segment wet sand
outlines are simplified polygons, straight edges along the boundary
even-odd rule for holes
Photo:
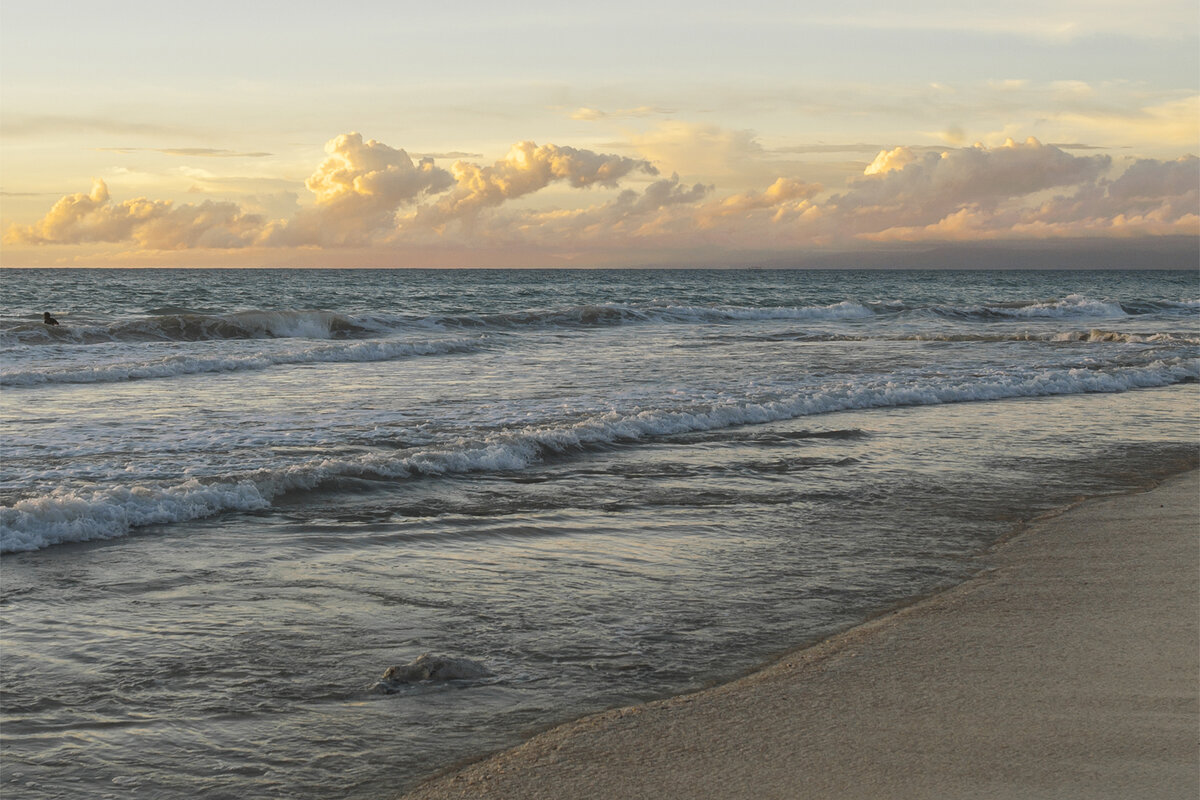
[[[511,750],[424,783],[407,798],[651,798],[661,800],[680,798],[1197,798],[1200,790],[1200,471],[1173,478],[1151,492],[1087,502],[1061,515],[1038,522],[995,548],[985,560],[988,569],[965,583],[797,652],[748,677],[707,691],[595,715],[552,729]]]

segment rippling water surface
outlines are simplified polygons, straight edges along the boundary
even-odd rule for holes
[[[1200,286],[1192,272],[386,271],[4,271],[0,326],[0,600],[3,610],[3,790],[19,797],[379,797],[446,766],[581,713],[701,687],[969,573],[979,552],[1019,521],[1086,495],[1128,491],[1197,464]],[[475,680],[381,685],[382,671],[426,652],[476,660],[492,674]],[[41,324],[46,309],[62,324]]]

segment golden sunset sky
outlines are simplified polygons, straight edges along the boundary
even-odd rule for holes
[[[340,7],[306,2],[130,2],[45,4],[14,0],[0,5],[0,192],[4,266],[593,266],[782,263],[805,254],[980,243],[1000,245],[1194,242],[1200,234],[1200,11],[1195,0],[1135,3],[1108,0],[872,3],[756,2],[458,3],[361,2]]]

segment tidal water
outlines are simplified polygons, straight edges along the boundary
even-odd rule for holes
[[[1131,491],[1198,464],[1200,446],[1200,276],[1197,272],[5,270],[0,276],[0,792],[15,798],[375,798],[389,796],[458,760],[517,743],[532,732],[585,713],[700,688],[970,574],[985,548],[1020,522],[1086,496]],[[479,679],[381,684],[383,670],[426,653],[474,660],[490,674]]]

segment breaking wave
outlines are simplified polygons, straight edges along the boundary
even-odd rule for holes
[[[639,306],[614,303],[499,313],[446,314],[365,313],[354,315],[323,311],[246,311],[227,314],[167,313],[101,325],[72,320],[64,315],[56,328],[26,321],[0,332],[0,343],[7,345],[70,344],[93,344],[109,342],[208,341],[239,339],[352,339],[416,329],[449,329],[472,328],[514,329],[532,327],[593,327],[652,322],[683,323],[787,319],[826,320],[868,319],[874,313],[865,305],[846,301],[830,305],[805,307],[771,307]]]
[[[274,311],[251,310],[222,314],[208,314],[181,312],[152,315],[102,324],[72,321],[68,316],[61,316],[59,326],[52,327],[37,323],[23,323],[4,331],[3,343],[8,344],[91,344],[107,342],[195,341],[290,338],[323,339],[348,338],[369,334],[372,329],[365,321],[334,312],[314,310],[290,310]]]
[[[171,307],[155,309],[164,313],[98,325],[64,315],[58,328],[36,322],[22,322],[0,331],[0,345],[66,344],[91,344],[107,342],[202,341],[237,339],[354,339],[418,328],[454,329],[461,328],[592,327],[644,323],[712,323],[761,320],[854,321],[885,315],[929,315],[967,321],[990,321],[1061,318],[1119,318],[1156,313],[1171,316],[1193,316],[1200,311],[1200,301],[1136,301],[1118,303],[1072,294],[1061,299],[1032,302],[1023,301],[971,306],[909,304],[898,301],[843,302],[806,306],[748,306],[603,303],[509,312],[416,314],[398,312],[342,313],[318,310],[253,310],[219,314],[193,312]]]
[[[1048,317],[1052,318],[1085,317],[1112,318],[1129,316],[1119,303],[1102,301],[1076,294],[1072,294],[1060,300],[1022,304],[1004,304],[982,307],[983,313],[1004,317],[1027,318]]]
[[[958,377],[880,376],[860,382],[845,382],[803,391],[771,402],[735,402],[671,409],[650,409],[624,414],[611,413],[589,417],[569,426],[516,428],[475,441],[372,453],[361,457],[313,459],[278,469],[262,470],[208,482],[191,480],[171,486],[133,486],[80,491],[60,490],[0,509],[0,552],[31,551],[61,543],[118,537],[137,527],[198,519],[224,512],[263,509],[284,493],[299,490],[310,491],[344,478],[397,480],[419,476],[519,470],[553,456],[623,442],[785,420],[837,411],[997,400],[1008,398],[1123,391],[1195,381],[1200,377],[1200,359],[1179,360],[1105,370],[1080,368],[1035,370]]]
[[[1116,319],[1153,314],[1172,316],[1194,316],[1200,309],[1200,301],[1138,301],[1120,302],[1101,300],[1077,294],[1070,294],[1060,299],[1041,301],[1014,301],[961,306],[957,305],[913,305],[901,303],[882,303],[875,307],[876,312],[885,312],[926,314],[956,320],[985,322],[1048,319]]]

